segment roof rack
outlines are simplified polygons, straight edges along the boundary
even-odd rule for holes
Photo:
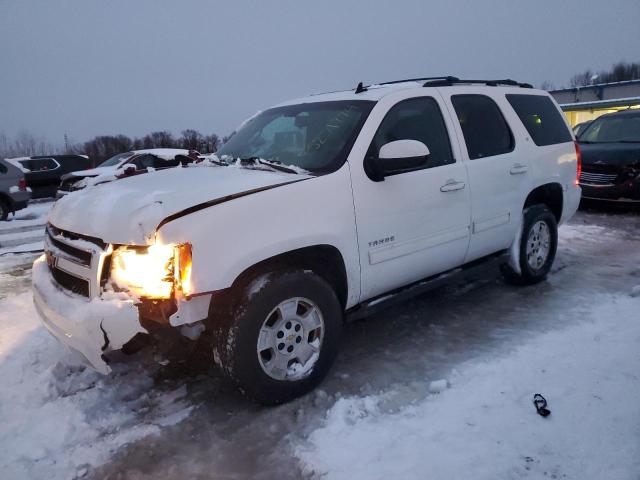
[[[412,82],[424,82],[422,87],[430,87],[449,86],[465,84],[483,84],[489,86],[495,86],[502,85],[513,86],[523,88],[534,88],[531,84],[525,83],[521,83],[511,79],[486,80],[468,79],[463,79],[453,76],[438,76],[436,77],[423,77],[390,81],[374,84],[377,85],[388,85]],[[366,92],[371,85],[363,85],[363,82],[359,82],[355,90],[355,94]]]
[[[464,84],[483,84],[489,86],[496,86],[501,85],[514,86],[522,88],[533,88],[532,84],[525,83],[521,83],[511,79],[487,80],[465,79],[460,79],[456,77],[444,77],[446,78],[430,80],[424,83],[423,87],[450,86]]]
[[[379,83],[376,85],[387,85],[403,83],[409,82],[432,81],[437,81],[441,80],[444,81],[451,80],[453,81],[458,80],[457,77],[451,76],[438,76],[434,77],[426,77],[406,79],[390,81]]]
[[[404,83],[413,82],[436,81],[453,81],[458,80],[457,77],[449,76],[439,76],[435,77],[425,77],[406,79],[398,80],[376,83],[373,85],[388,85]],[[355,90],[355,94],[363,93],[368,90],[371,85],[363,85],[363,82],[359,82]]]

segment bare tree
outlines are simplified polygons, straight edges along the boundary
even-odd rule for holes
[[[542,82],[540,86],[540,89],[547,91],[555,90],[555,85],[550,81],[546,80]]]
[[[210,134],[203,137],[204,145],[200,153],[215,153],[220,145],[220,137],[216,134]]]
[[[180,146],[185,149],[192,150],[199,150],[203,148],[204,139],[201,133],[193,129],[186,129],[181,132],[181,137],[179,140]]]
[[[603,70],[596,73],[589,69],[581,73],[574,75],[570,80],[570,87],[578,87],[587,86],[599,83],[608,83],[640,79],[640,63],[632,62],[633,63],[619,62],[611,66],[610,70]]]

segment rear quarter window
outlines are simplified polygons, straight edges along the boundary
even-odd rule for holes
[[[533,141],[538,146],[543,146],[569,142],[572,141],[571,134],[560,113],[548,96],[537,95],[517,94],[506,94],[507,99],[522,122]]]
[[[6,174],[8,172],[8,168],[1,162],[0,163],[0,174]]]

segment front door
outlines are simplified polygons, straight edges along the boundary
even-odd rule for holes
[[[368,177],[362,164],[352,166],[352,180],[362,275],[361,288],[361,301],[457,266],[464,261],[469,239],[470,214],[469,191],[466,170],[457,158],[458,147],[450,135],[453,130],[449,118],[442,115],[442,99],[427,95],[400,100],[388,106],[380,102],[371,116],[383,116],[366,153],[366,157],[377,156],[382,146],[392,141],[410,139],[423,142],[431,151],[424,169],[386,177],[384,181],[376,182]]]

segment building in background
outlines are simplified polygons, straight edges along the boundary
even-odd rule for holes
[[[640,108],[640,80],[625,81],[554,90],[549,92],[560,105],[572,127],[576,125],[596,118],[604,114],[631,108]]]

